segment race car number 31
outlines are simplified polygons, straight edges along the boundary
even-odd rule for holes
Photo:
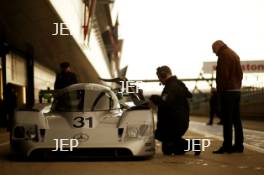
[[[73,127],[78,128],[86,127],[89,128],[93,128],[93,117],[86,117],[78,116],[74,118],[73,119]]]

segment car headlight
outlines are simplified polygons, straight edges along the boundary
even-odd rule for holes
[[[153,127],[152,129],[151,125],[143,124],[139,126],[129,126],[127,127],[126,136],[129,138],[136,138],[145,136],[149,136],[153,135]]]
[[[142,136],[148,136],[153,135],[153,127],[152,129],[151,125],[144,124],[140,126],[139,129],[139,134]]]
[[[35,125],[31,126],[27,126],[26,129],[26,135],[29,140],[31,140],[38,141],[38,137],[37,126]]]
[[[130,138],[137,138],[138,136],[139,131],[137,127],[130,127],[132,126],[128,127],[127,128],[126,136]]]

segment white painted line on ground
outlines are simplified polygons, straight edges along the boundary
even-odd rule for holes
[[[204,123],[193,121],[190,122],[191,126],[189,129],[190,131],[198,133],[204,135],[206,137],[212,137],[217,139],[223,141],[223,137],[217,134],[215,131],[218,130],[219,133],[219,128],[223,129],[222,128],[221,126],[216,126],[215,128],[211,128],[211,125],[210,127],[205,125]],[[244,146],[249,149],[255,151],[259,152],[264,154],[264,149],[245,142],[244,141]],[[244,136],[246,135],[245,133],[258,134],[262,134],[264,133],[263,131],[259,131],[247,129],[243,129],[244,131]],[[203,129],[205,130],[201,130],[201,127],[205,128]],[[207,128],[209,128],[209,130],[204,129]],[[198,126],[200,127],[195,127],[195,125]],[[222,132],[221,130],[220,132]]]

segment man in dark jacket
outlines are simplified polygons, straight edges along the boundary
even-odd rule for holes
[[[239,56],[222,41],[218,40],[219,41],[214,42],[212,46],[213,52],[218,56],[216,74],[216,81],[217,91],[220,95],[221,111],[221,116],[223,120],[223,131],[224,141],[222,147],[213,153],[221,154],[226,153],[239,152],[243,152],[244,149],[243,144],[243,132],[242,125],[240,117],[240,90],[242,82],[243,74],[240,62]],[[235,145],[232,146],[232,128],[233,124],[235,131]]]
[[[73,84],[78,83],[77,78],[75,74],[75,73],[72,72],[70,68],[70,64],[68,62],[64,62],[60,64],[61,71],[58,75],[57,73],[55,84],[54,87],[55,91],[57,89],[61,89]]]
[[[14,87],[15,86],[10,83],[9,82],[6,86],[5,99],[5,105],[6,115],[8,123],[7,131],[8,129],[8,132],[11,128],[12,123],[14,119],[15,111],[15,110],[18,106],[17,101],[17,97]]]
[[[192,94],[188,90],[184,83],[177,79],[177,77],[172,75],[170,68],[167,66],[163,66],[158,68],[157,69],[157,75],[161,83],[165,86],[162,92],[161,96],[155,95],[151,95],[150,99],[154,104],[158,106],[158,116],[157,129],[155,133],[155,138],[162,142],[162,150],[164,154],[169,155],[173,153],[176,154],[185,154],[185,149],[187,145],[187,141],[182,138],[189,126],[189,105],[187,99],[192,97]]]

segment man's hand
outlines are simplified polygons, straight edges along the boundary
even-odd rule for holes
[[[151,101],[155,104],[157,105],[159,102],[161,97],[158,95],[153,95],[150,97],[150,101]]]

